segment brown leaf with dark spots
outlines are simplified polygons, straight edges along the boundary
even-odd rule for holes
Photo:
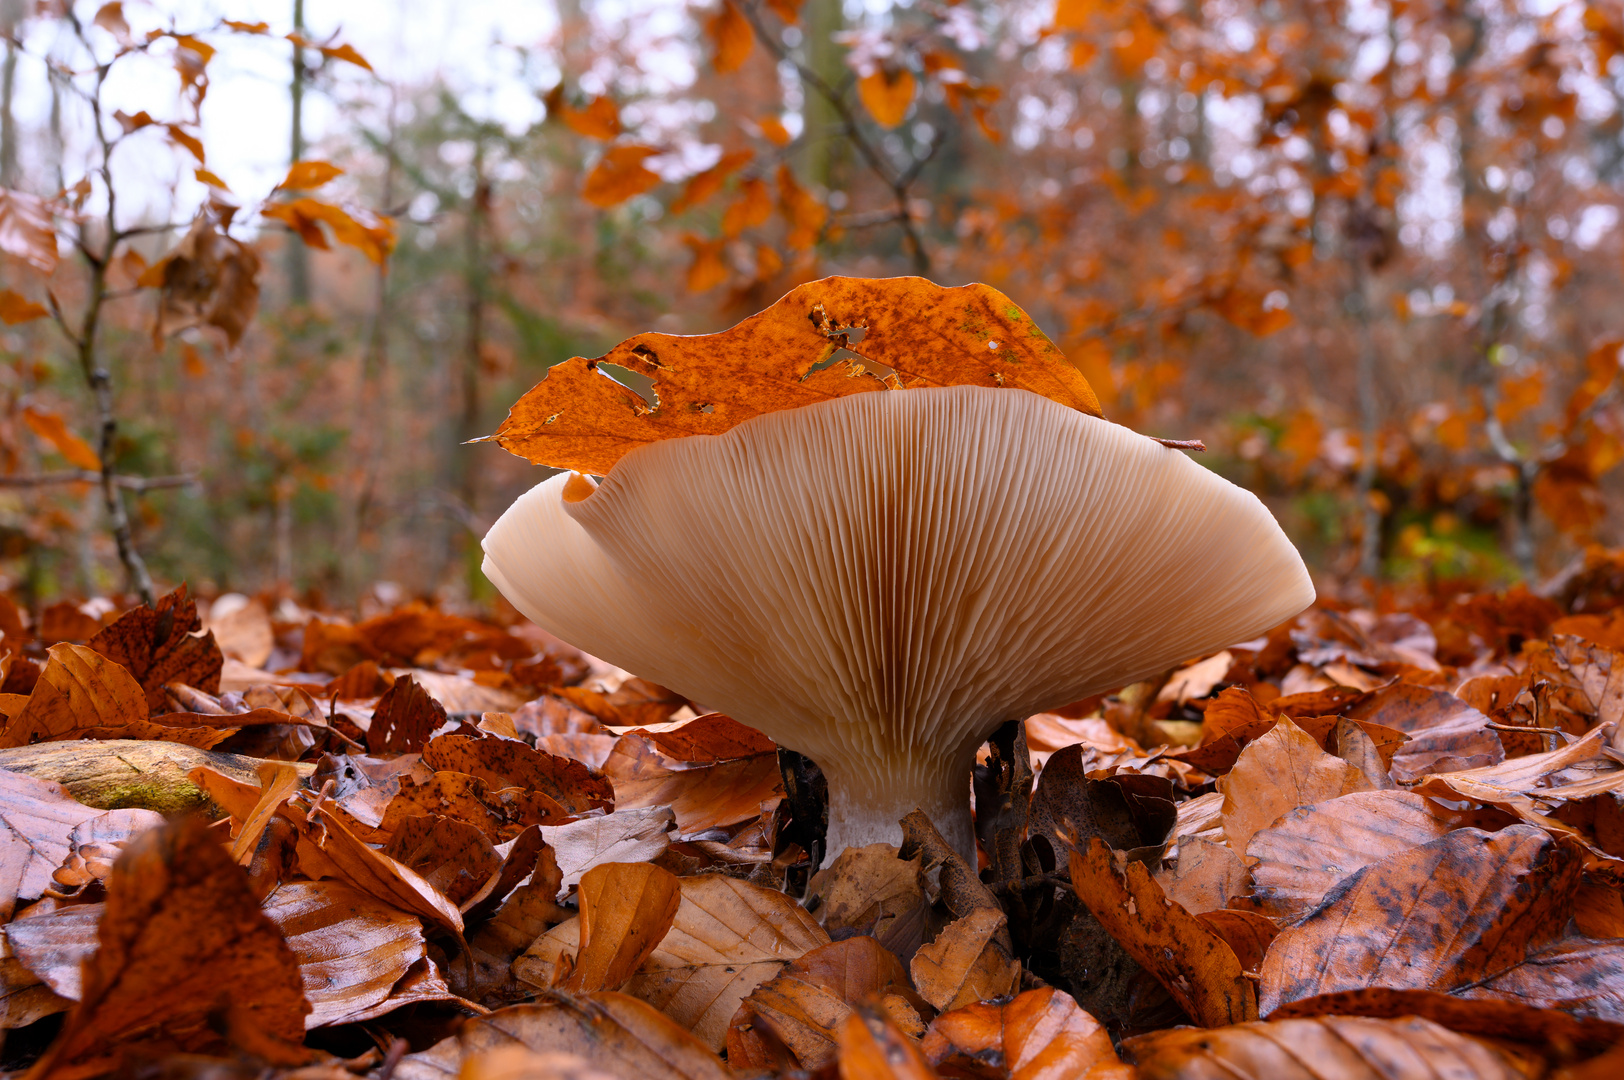
[[[1252,898],[1263,915],[1282,921],[1295,919],[1317,905],[1341,881],[1373,862],[1438,839],[1468,822],[1464,815],[1412,792],[1366,790],[1292,810],[1269,827],[1254,834],[1246,853],[1258,862],[1252,869]]]
[[[483,830],[466,822],[434,814],[407,818],[399,824],[383,853],[413,870],[459,908],[481,890],[500,867],[502,860]]]
[[[878,378],[853,377],[855,361],[812,370],[843,348],[857,351],[862,361],[889,368],[909,387],[970,384],[1024,388],[1091,415],[1100,415],[1099,401],[1083,377],[1027,315],[1002,294],[982,284],[945,289],[919,277],[875,279],[832,277],[799,286],[766,310],[719,334],[695,337],[646,332],[625,341],[597,361],[577,357],[558,364],[514,406],[492,439],[513,453],[539,463],[602,475],[631,448],[666,438],[721,433],[755,415],[886,387]],[[612,363],[653,379],[660,406],[651,412],[638,394],[607,377],[597,365]],[[857,326],[867,330],[859,343],[847,332]]]
[[[304,1022],[307,1029],[337,1023],[384,1000],[412,965],[426,954],[422,925],[417,917],[337,881],[294,881],[281,886],[266,902],[264,912],[279,928],[298,963],[306,997],[313,1008]]]
[[[1595,940],[1576,936],[1560,940],[1528,953],[1520,962],[1500,970],[1475,985],[1461,991],[1461,996],[1470,999],[1508,999],[1537,1007],[1624,1024],[1624,939]]]
[[[1176,821],[1177,811],[1172,799],[1172,782],[1163,777],[1133,774],[1097,779],[1089,777],[1084,745],[1075,743],[1054,753],[1044,767],[1031,803],[1030,833],[1046,835],[1055,851],[1064,851],[1068,844],[1099,836],[1115,849],[1128,850],[1157,845],[1167,838]]]
[[[1368,721],[1409,734],[1412,738],[1394,753],[1391,769],[1392,777],[1400,783],[1411,782],[1428,773],[1446,772],[1495,764],[1504,759],[1504,749],[1496,733],[1488,728],[1489,718],[1460,699],[1443,690],[1400,682],[1366,693],[1340,713],[1353,719]]]
[[[1199,1024],[1213,1026],[1245,1022],[1258,1016],[1257,997],[1233,950],[1222,937],[1175,903],[1169,902],[1142,863],[1128,863],[1124,874],[1115,869],[1110,849],[1096,837],[1071,854],[1071,881],[1077,897],[1137,962],[1153,975]]]
[[[945,1076],[1007,1078],[1011,1080],[1133,1080],[1133,1069],[1119,1060],[1108,1032],[1068,995],[1051,987],[1024,992],[1004,1003],[980,1002],[942,1014],[933,1020],[920,1048],[928,1061]]]
[[[1521,962],[1528,953],[1550,943],[1568,920],[1581,866],[1577,852],[1529,826],[1517,824],[1496,833],[1460,828],[1437,840],[1376,861],[1340,883],[1319,906],[1277,938],[1262,968],[1261,998],[1266,1012],[1294,1000],[1325,993],[1377,985],[1461,991]]]
[[[447,734],[435,738],[423,747],[423,762],[432,769],[464,773],[480,778],[494,790],[515,787],[541,793],[558,803],[571,814],[581,814],[593,809],[612,809],[616,804],[616,790],[609,780],[595,773],[580,762],[534,749],[519,741],[491,736],[479,738],[458,734]]]
[[[1537,1046],[1559,1058],[1567,1058],[1575,1052],[1592,1056],[1624,1041],[1624,1024],[1577,1016],[1552,1008],[1539,1008],[1509,999],[1481,996],[1471,999],[1431,990],[1373,987],[1364,989],[1325,994],[1285,1004],[1269,1015],[1271,1020],[1333,1015],[1381,1018],[1422,1017],[1458,1033]]]
[[[601,693],[582,686],[554,686],[550,692],[592,715],[603,724],[616,727],[636,727],[663,723],[687,703],[686,698],[652,682],[634,677],[627,680],[613,691]],[[766,738],[723,715],[713,714],[718,720],[708,720],[685,739],[678,734],[701,720],[697,719],[666,734],[679,735],[673,742],[679,746],[714,735],[738,737],[737,729],[753,734],[758,741]],[[721,760],[717,758],[683,757],[684,760]],[[768,741],[767,749],[776,748]]]
[[[1553,635],[1548,642],[1535,643],[1529,650],[1528,685],[1547,684],[1549,688],[1544,698],[1545,711],[1544,724],[1579,734],[1603,723],[1624,721],[1624,653],[1577,637],[1558,633],[1553,626]]]
[[[662,753],[677,760],[692,762],[714,762],[776,752],[777,746],[762,733],[720,713],[707,713],[673,729],[660,732],[638,731],[629,732],[651,741]]]
[[[305,1056],[300,1044],[309,1007],[303,993],[297,963],[275,925],[260,910],[243,873],[201,820],[189,819],[139,835],[121,856],[108,883],[108,898],[98,934],[100,948],[85,968],[83,996],[55,1042],[29,1073],[33,1080],[67,1080],[101,1074],[137,1045],[146,1043],[192,1051],[218,1051],[229,1042],[251,1041],[256,1053],[280,1046],[283,1063],[293,1064]],[[226,1016],[224,1036],[216,1017]]]
[[[575,993],[620,989],[658,946],[671,927],[681,901],[680,879],[666,870],[647,863],[609,863],[590,870],[580,879],[580,947],[572,972],[562,985]]]
[[[1370,787],[1361,770],[1329,754],[1288,718],[1283,718],[1273,729],[1248,745],[1232,770],[1218,781],[1218,789],[1224,794],[1223,817],[1225,835],[1233,849],[1244,852],[1253,835],[1296,807],[1312,804]]]
[[[838,1072],[840,1080],[932,1080],[936,1075],[915,1043],[898,1030],[882,1007],[862,1001],[850,1013],[837,1031]]]
[[[1138,1080],[1187,1080],[1210,1077],[1252,1077],[1273,1080],[1391,1080],[1394,1076],[1459,1077],[1475,1080],[1527,1080],[1526,1074],[1495,1048],[1421,1018],[1385,1019],[1334,1016],[1247,1023],[1214,1031],[1174,1028],[1128,1039],[1123,1046],[1125,1057],[1136,1064]]]
[[[224,658],[212,632],[196,633],[202,629],[195,599],[188,598],[184,584],[157,600],[155,607],[137,606],[104,628],[87,642],[88,647],[127,669],[145,690],[149,711],[156,713],[168,710],[164,689],[165,683],[179,682],[209,694],[218,693]]]
[[[447,722],[446,709],[408,674],[397,679],[378,701],[365,737],[369,753],[390,755],[423,751],[434,731]]]

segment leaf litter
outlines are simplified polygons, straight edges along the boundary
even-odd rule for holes
[[[8,1066],[41,1078],[103,1076],[152,1063],[252,1062],[264,1075],[698,1077],[828,1070],[846,1077],[1057,1077],[1254,1076],[1409,1076],[1447,1061],[1459,1076],[1540,1076],[1602,1064],[1624,1032],[1624,762],[1616,685],[1624,654],[1578,633],[1591,625],[1549,605],[1541,634],[1514,640],[1496,620],[1529,621],[1527,596],[1422,601],[1402,618],[1314,609],[1268,636],[996,734],[977,769],[982,865],[969,866],[920,814],[903,821],[904,844],[851,849],[820,870],[807,852],[822,823],[798,765],[758,733],[508,622],[412,604],[359,621],[253,602],[216,618],[180,590],[149,610],[33,621],[5,646],[36,669],[0,729],[0,1012]],[[1436,639],[1477,641],[1477,653],[1437,658]],[[1349,630],[1375,618],[1394,622],[1382,641]]]

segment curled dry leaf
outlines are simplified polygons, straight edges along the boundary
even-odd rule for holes
[[[40,1079],[97,1076],[143,1041],[157,1041],[193,1051],[217,1050],[230,1043],[290,1065],[307,1059],[300,1045],[309,1006],[303,995],[297,964],[275,925],[260,911],[244,874],[201,821],[188,819],[138,836],[120,858],[108,883],[108,898],[99,929],[99,950],[85,966],[82,998],[32,1075]],[[214,1018],[222,1012],[227,1018],[224,1034]],[[253,987],[251,996],[235,993],[240,987]]]
[[[38,741],[129,738],[180,742],[203,749],[213,747],[235,732],[233,728],[195,727],[171,727],[149,722],[147,694],[126,669],[87,647],[65,643],[52,646],[38,682],[26,703],[0,733],[0,745],[19,748]]]
[[[137,284],[161,289],[158,317],[152,334],[156,341],[194,326],[211,326],[223,331],[230,346],[236,346],[253,319],[258,307],[260,259],[254,249],[227,235],[211,212],[205,207],[179,244],[142,274]]]
[[[947,1076],[996,1076],[1022,1080],[1132,1080],[1135,1072],[1117,1057],[1109,1033],[1068,995],[1051,987],[1025,992],[1004,1003],[980,1002],[941,1014],[932,1021],[921,1048],[929,1063]]]
[[[633,808],[669,806],[676,817],[676,840],[697,838],[714,829],[736,825],[760,817],[764,804],[783,795],[781,776],[776,753],[763,753],[691,768],[684,763],[673,769],[671,760],[648,747],[638,736],[623,736],[603,768],[612,777],[616,807]]]
[[[927,1002],[939,1010],[961,1007],[971,1002],[1007,996],[1020,984],[1021,964],[1011,956],[1007,934],[999,942],[998,935],[1008,924],[1003,912],[982,907],[947,925],[933,941],[921,947],[912,959],[910,971],[914,985]]]
[[[15,888],[3,890],[4,915],[8,920],[16,898],[37,898],[51,885],[53,872],[67,860],[71,852],[71,835],[78,825],[101,816],[101,812],[75,801],[60,784],[0,768],[0,866],[7,884]]]
[[[483,830],[467,822],[434,814],[407,818],[400,823],[383,849],[385,854],[420,874],[424,880],[460,909],[488,883],[501,867],[502,859]]]
[[[626,992],[658,1008],[716,1052],[725,1048],[727,1026],[744,998],[759,985],[781,973],[786,964],[829,942],[829,937],[806,910],[782,892],[719,875],[680,878],[681,900],[669,930],[626,987]]]
[[[1129,863],[1124,874],[1116,870],[1110,849],[1097,838],[1071,856],[1071,878],[1077,897],[1143,969],[1151,973],[1199,1024],[1212,1027],[1254,1020],[1258,1014],[1257,997],[1233,950],[1221,936],[1178,905],[1168,900],[1142,863]]]
[[[1418,1017],[1388,1020],[1359,1017],[1324,1017],[1247,1023],[1211,1031],[1174,1028],[1126,1040],[1123,1053],[1136,1064],[1140,1080],[1182,1080],[1206,1076],[1266,1077],[1270,1080],[1385,1080],[1396,1075],[1468,1077],[1472,1080],[1527,1080],[1524,1072],[1493,1047]]]
[[[1314,739],[1288,718],[1283,718],[1267,733],[1245,747],[1232,770],[1218,781],[1219,790],[1224,794],[1223,820],[1226,837],[1234,851],[1245,851],[1253,835],[1291,810],[1369,788],[1369,782],[1358,768],[1324,751]]]
[[[852,364],[838,363],[814,373],[813,369],[844,347],[874,365],[893,369],[906,386],[1012,386],[1035,392],[1092,415],[1100,415],[1098,400],[1079,372],[1025,314],[1004,295],[982,284],[945,289],[921,278],[862,279],[836,277],[801,285],[768,309],[717,335],[692,336],[646,333],[630,338],[596,361],[577,357],[557,365],[514,406],[493,439],[511,452],[535,462],[601,475],[633,447],[665,438],[720,433],[755,415],[882,388],[885,384],[870,378],[850,378]],[[611,363],[652,378],[660,406],[652,412],[638,394],[603,375],[598,364]],[[851,341],[848,329],[866,328],[861,342]]]
[[[218,693],[224,659],[212,633],[203,631],[195,600],[188,597],[184,585],[158,599],[155,607],[136,606],[94,635],[86,646],[125,668],[143,688],[150,712],[169,711],[164,689],[167,683],[178,682],[210,694]]]
[[[133,837],[143,831],[163,825],[165,820],[162,814],[139,808],[125,808],[107,812],[87,819],[76,826],[69,835],[70,854],[53,874],[54,893],[65,896],[73,896],[91,884],[106,881],[118,856]]]
[[[366,895],[338,881],[297,881],[280,886],[265,903],[264,913],[280,930],[299,965],[305,995],[312,1008],[304,1021],[307,1029],[340,1022],[385,1000],[396,984],[426,952],[422,925],[417,917]]]
[[[1567,921],[1580,868],[1578,855],[1535,828],[1518,824],[1495,833],[1460,828],[1439,839],[1374,862],[1343,881],[1322,904],[1276,939],[1262,967],[1261,999],[1265,1012],[1308,996],[1375,985],[1454,991],[1470,987],[1522,961],[1529,951],[1549,943]]]
[[[1465,823],[1462,814],[1412,792],[1366,791],[1291,810],[1273,825],[1254,834],[1246,853],[1258,862],[1252,869],[1252,900],[1263,914],[1281,921],[1293,920],[1317,905],[1342,880],[1373,862],[1438,839]]]
[[[1578,735],[1594,725],[1624,721],[1624,652],[1566,634],[1554,633],[1548,643],[1538,643],[1530,650],[1529,685],[1548,684],[1544,700],[1548,722]]]
[[[580,879],[580,946],[573,969],[562,985],[575,993],[619,989],[654,951],[670,929],[682,898],[679,879],[668,871],[648,863],[608,863],[591,869]]]

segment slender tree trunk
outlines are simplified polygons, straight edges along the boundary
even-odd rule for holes
[[[1379,461],[1380,419],[1377,364],[1378,357],[1371,317],[1371,303],[1369,275],[1361,262],[1355,262],[1355,288],[1350,297],[1357,302],[1356,319],[1360,334],[1357,379],[1357,391],[1361,422],[1361,456],[1356,485],[1356,494],[1361,516],[1359,575],[1370,589],[1373,601],[1379,585],[1383,514],[1378,502],[1375,487]]]
[[[807,180],[828,190],[833,189],[841,165],[840,152],[846,145],[845,140],[837,137],[842,121],[832,104],[814,89],[805,86],[802,114],[805,126],[805,144],[804,159]],[[842,4],[833,0],[807,4],[803,12],[806,65],[831,87],[839,88],[847,74],[841,46],[831,39],[845,27]]]
[[[474,163],[475,189],[469,204],[466,222],[465,251],[467,281],[464,358],[461,374],[461,411],[457,442],[463,443],[480,435],[481,409],[480,376],[485,340],[485,314],[488,286],[484,235],[491,196],[491,184],[486,174],[484,140],[476,140]],[[459,481],[457,493],[467,511],[476,512],[479,491],[478,472],[473,466],[472,455],[465,449],[458,449]]]
[[[0,187],[11,188],[18,186],[17,128],[13,108],[17,50],[8,40],[0,73]],[[14,35],[21,23],[23,12],[23,0],[0,0],[0,28],[9,37]]]
[[[303,47],[296,42],[292,47],[292,70],[290,87],[291,109],[290,164],[302,160],[305,150],[302,117],[306,72]],[[307,305],[310,299],[309,256],[305,244],[289,234],[285,253],[290,303],[294,305]],[[305,28],[304,17],[304,0],[293,0],[293,28],[296,35],[302,36]]]

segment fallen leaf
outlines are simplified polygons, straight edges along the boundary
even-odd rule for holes
[[[305,995],[312,1008],[303,1021],[307,1029],[339,1022],[386,999],[397,982],[425,953],[424,931],[417,917],[335,881],[293,881],[279,887],[266,902],[264,912],[280,931],[297,961]]]
[[[923,940],[926,903],[920,882],[921,856],[902,859],[896,847],[883,843],[845,849],[831,865],[815,874],[808,883],[808,900],[816,899],[815,916],[827,932],[845,937],[854,932],[870,936],[899,956],[911,957]]]
[[[64,906],[50,911],[31,911],[7,925],[3,931],[15,960],[64,1000],[77,1001],[82,997],[84,965],[95,953],[99,946],[98,931],[106,906],[102,903],[82,903]]]
[[[582,876],[580,883],[580,946],[571,972],[562,984],[565,989],[578,993],[620,989],[657,947],[671,927],[681,900],[680,880],[668,871],[648,863],[610,863],[597,866]]]
[[[209,694],[218,693],[224,658],[211,632],[203,631],[195,600],[187,597],[185,585],[158,599],[156,607],[136,606],[92,637],[86,645],[128,670],[145,689],[149,710],[160,713],[168,708],[163,686],[177,681]]]
[[[656,1007],[717,1053],[725,1047],[727,1026],[746,996],[762,983],[780,974],[788,963],[829,942],[829,937],[807,911],[784,893],[719,875],[680,878],[681,899],[670,929],[627,984],[626,992]]]
[[[1596,1018],[1624,1024],[1624,939],[1596,940],[1575,936],[1560,940],[1533,951],[1511,965],[1460,991],[1461,996],[1470,999],[1508,999],[1544,1009],[1555,1009],[1575,1016]]]
[[[1226,907],[1230,897],[1243,895],[1249,892],[1247,861],[1226,844],[1190,835],[1179,839],[1176,861],[1155,873],[1154,878],[1169,899],[1196,915]]]
[[[1253,835],[1296,807],[1317,803],[1370,787],[1360,769],[1325,752],[1312,738],[1288,718],[1283,718],[1267,733],[1245,747],[1232,770],[1218,780],[1218,790],[1224,794],[1223,821],[1225,834],[1232,849],[1244,852]]]
[[[604,992],[579,996],[561,994],[550,1004],[514,1006],[468,1020],[461,1030],[461,1053],[476,1054],[505,1045],[520,1044],[537,1051],[569,1053],[584,1057],[615,1076],[652,1080],[731,1080],[731,1075],[719,1059],[690,1035],[652,1007],[623,994]]]
[[[617,807],[628,809],[669,806],[674,814],[677,825],[675,839],[703,838],[706,833],[759,818],[765,805],[784,794],[776,753],[755,755],[696,767],[668,769],[656,754],[640,758],[627,770],[634,775],[616,775],[616,769],[625,763],[612,754],[604,769],[611,775]],[[616,753],[629,741],[637,737],[625,736]]]
[[[119,855],[134,837],[145,830],[163,825],[166,818],[154,811],[138,808],[125,808],[109,811],[86,819],[75,826],[68,836],[70,851],[68,856],[52,875],[53,894],[71,897],[92,884],[106,881]]]
[[[1234,952],[1222,937],[1165,896],[1142,863],[1128,863],[1124,874],[1115,869],[1110,848],[1097,838],[1070,854],[1071,880],[1078,899],[1143,968],[1154,976],[1199,1025],[1212,1027],[1245,1022],[1258,1016],[1258,999]]]
[[[99,929],[99,951],[85,964],[83,994],[58,1037],[30,1073],[39,1080],[98,1076],[141,1042],[156,1040],[193,1051],[216,1050],[229,1041],[252,1040],[253,1051],[262,1055],[276,1047],[288,1065],[307,1058],[301,1043],[308,1006],[296,962],[276,927],[260,910],[244,874],[201,821],[188,819],[138,836],[122,854],[108,883],[108,898]],[[211,1020],[219,1010],[231,1017],[224,1036]],[[251,986],[252,995],[233,992]]]
[[[897,1029],[883,1008],[869,1002],[860,1002],[850,1013],[837,1031],[838,1074],[841,1080],[933,1080],[935,1075],[915,1042]]]
[[[561,805],[571,814],[582,814],[594,809],[610,809],[616,805],[616,790],[610,782],[579,762],[534,749],[516,740],[491,737],[477,739],[466,735],[449,734],[436,737],[422,748],[424,764],[433,769],[469,774],[483,780],[493,789],[518,787],[544,794]]]
[[[1464,823],[1462,814],[1412,792],[1366,790],[1289,811],[1272,826],[1255,833],[1246,851],[1253,860],[1251,897],[1263,914],[1280,921],[1292,921],[1317,905],[1341,881],[1374,862],[1439,839]]]
[[[1444,691],[1401,681],[1371,692],[1348,706],[1343,715],[1393,728],[1412,737],[1395,752],[1390,773],[1400,783],[1409,783],[1428,773],[1451,771],[1495,764],[1504,759],[1504,748],[1495,732],[1488,728],[1489,718],[1460,699]]]
[[[218,744],[234,732],[232,728],[162,726],[148,721],[147,694],[126,669],[87,647],[62,642],[50,648],[47,662],[25,707],[9,721],[0,737],[0,746],[18,747],[39,741],[130,738],[175,741],[205,749]]]
[[[1265,1013],[1291,1001],[1320,994],[1375,985],[1455,991],[1474,985],[1521,961],[1529,951],[1548,944],[1567,920],[1579,872],[1579,855],[1530,826],[1515,824],[1497,833],[1458,828],[1439,839],[1374,862],[1344,880],[1317,908],[1276,938],[1263,965],[1260,997]]]
[[[801,285],[763,312],[720,334],[692,337],[647,332],[627,340],[596,361],[577,357],[556,365],[513,408],[492,439],[511,452],[532,461],[603,476],[632,447],[672,437],[721,433],[752,416],[885,387],[877,378],[850,378],[851,364],[839,363],[815,373],[812,369],[844,347],[869,362],[894,369],[906,386],[1003,385],[1030,390],[1092,415],[1099,415],[1099,402],[1078,371],[1023,313],[999,292],[980,284],[946,290],[920,278],[864,279],[836,277]],[[606,362],[652,378],[660,407],[651,411],[640,396],[598,370]],[[862,342],[849,341],[852,327],[866,327]]]
[[[669,807],[657,806],[637,809],[620,809],[601,817],[591,817],[560,826],[542,826],[542,834],[555,853],[561,873],[561,885],[565,887],[577,884],[585,873],[596,866],[612,862],[651,862],[670,846],[674,815]]]
[[[920,1048],[931,1065],[950,1075],[982,1076],[990,1066],[996,1076],[1022,1080],[1133,1080],[1134,1070],[1120,1061],[1107,1031],[1068,995],[1051,987],[1024,992],[1004,1003],[979,1002],[939,1015],[932,1022]]]
[[[1529,655],[1528,682],[1531,686],[1547,683],[1544,704],[1548,714],[1545,722],[1579,735],[1594,726],[1624,721],[1624,654],[1606,646],[1559,633],[1554,625],[1549,643],[1534,643]]]
[[[1335,1016],[1246,1023],[1211,1031],[1174,1028],[1128,1039],[1123,1043],[1124,1056],[1136,1065],[1139,1080],[1167,1080],[1200,1076],[1267,1077],[1271,1080],[1387,1080],[1395,1075],[1469,1077],[1473,1080],[1526,1080],[1526,1075],[1493,1047],[1418,1017],[1391,1020]]]
[[[938,1010],[957,1008],[976,1001],[1005,997],[1019,987],[1022,965],[1010,955],[1007,934],[1002,944],[994,936],[1008,924],[1003,912],[982,908],[947,925],[933,941],[919,948],[910,965],[912,981],[922,997]]]
[[[411,675],[400,677],[379,700],[374,710],[371,724],[366,733],[368,750],[374,754],[398,754],[421,752],[434,732],[448,721],[445,708],[422,687]]]
[[[739,1015],[762,1027],[792,1053],[801,1066],[812,1072],[834,1062],[837,1046],[837,1032],[857,1001],[897,988],[908,989],[908,976],[895,956],[867,937],[855,937],[811,950],[789,965],[781,976],[759,985],[742,1003]],[[741,1055],[748,1059],[753,1053],[740,1042],[746,1035],[737,1015],[728,1031],[728,1057],[731,1062]]]
[[[1220,909],[1197,914],[1197,918],[1229,945],[1244,971],[1255,975],[1260,967],[1269,945],[1278,934],[1278,927],[1268,919],[1251,911]]]
[[[416,872],[432,887],[460,909],[495,875],[502,861],[485,832],[473,824],[435,814],[405,818],[393,831],[393,835],[383,849],[384,854]]]
[[[0,890],[1,915],[8,921],[16,898],[36,899],[51,885],[53,872],[67,860],[71,852],[71,834],[81,823],[100,817],[102,812],[74,800],[60,784],[0,768],[0,837],[0,865],[11,869],[5,883],[14,887]]]

